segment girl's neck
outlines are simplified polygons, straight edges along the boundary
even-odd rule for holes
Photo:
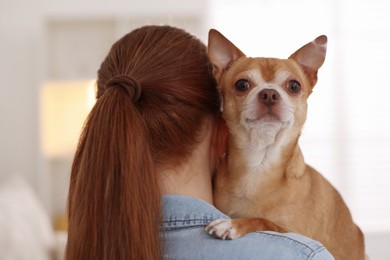
[[[168,165],[159,169],[158,173],[160,177],[160,189],[162,194],[167,194],[183,195],[201,199],[213,205],[212,188],[212,174],[215,168],[215,162],[212,131],[206,128],[206,133],[203,139],[196,147],[191,155],[179,165]]]

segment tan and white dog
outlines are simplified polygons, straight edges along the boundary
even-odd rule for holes
[[[349,210],[340,195],[330,183],[314,169],[305,163],[298,141],[307,116],[307,100],[317,80],[317,72],[325,60],[327,36],[320,36],[293,53],[288,59],[266,58],[249,58],[220,33],[212,29],[209,33],[209,42],[208,47],[209,57],[214,67],[214,73],[223,101],[223,116],[229,131],[226,157],[219,169],[214,182],[214,197],[216,207],[235,219],[229,220],[215,220],[205,228],[211,234],[224,239],[234,239],[252,231],[268,230],[282,232],[293,232],[305,235],[319,241],[334,255],[335,259],[350,259],[357,260],[365,258],[364,239],[362,232],[353,221]]]

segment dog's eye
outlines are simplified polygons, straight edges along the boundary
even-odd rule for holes
[[[288,90],[292,93],[297,93],[301,90],[301,86],[299,82],[295,80],[290,80],[288,83]]]
[[[247,80],[243,79],[238,80],[235,84],[235,89],[240,92],[243,92],[250,88],[250,84]]]

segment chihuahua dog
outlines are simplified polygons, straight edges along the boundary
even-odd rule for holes
[[[228,129],[228,139],[226,156],[216,175],[214,182],[214,197],[216,207],[234,218],[230,220],[219,219],[210,223],[206,229],[210,234],[225,239],[235,239],[249,232],[265,230],[281,232],[295,232],[312,238],[320,242],[334,255],[335,259],[365,259],[363,233],[353,221],[349,210],[340,195],[330,183],[314,169],[306,164],[298,142],[307,114],[307,101],[317,80],[317,72],[324,62],[326,51],[327,37],[323,35],[294,52],[288,59],[266,58],[249,58],[219,32],[213,29],[209,33],[208,53],[222,99],[222,113]]]

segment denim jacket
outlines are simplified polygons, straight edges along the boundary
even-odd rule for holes
[[[283,234],[274,232],[255,232],[234,240],[223,240],[214,238],[205,232],[205,225],[217,218],[230,218],[218,210],[213,206],[201,200],[184,196],[168,195],[164,195],[162,199],[163,207],[163,219],[161,236],[163,241],[164,251],[164,259],[237,259],[244,260],[248,259],[289,260],[300,259],[323,260],[334,259],[324,246],[318,242],[298,234],[288,233]]]

